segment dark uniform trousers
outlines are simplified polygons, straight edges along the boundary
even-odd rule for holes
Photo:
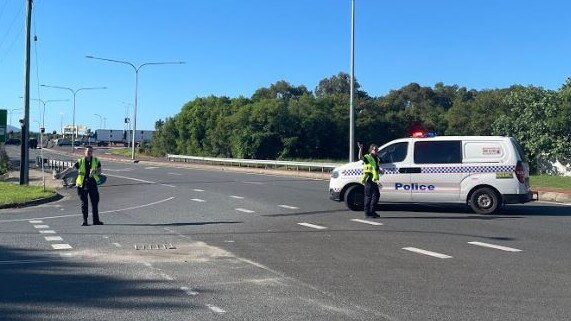
[[[93,218],[93,222],[99,222],[98,207],[99,198],[99,194],[98,189],[96,184],[85,184],[84,187],[78,187],[77,189],[79,197],[81,201],[81,209],[83,216],[84,222],[87,222],[88,216],[88,196],[91,201]]]
[[[365,196],[364,211],[367,216],[373,215],[375,213],[375,209],[376,205],[379,201],[380,195],[379,187],[377,183],[372,181],[372,180],[369,176],[365,182]]]

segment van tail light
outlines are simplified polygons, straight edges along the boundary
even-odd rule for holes
[[[516,177],[520,183],[524,183],[525,181],[525,172],[524,167],[521,161],[518,161],[516,165],[515,170]]]

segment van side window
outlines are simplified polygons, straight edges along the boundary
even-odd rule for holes
[[[400,142],[388,146],[379,151],[378,154],[382,163],[388,163],[403,162],[407,155],[408,146],[408,142]]]
[[[414,143],[414,162],[417,164],[439,164],[462,163],[462,154],[461,141],[419,141]]]

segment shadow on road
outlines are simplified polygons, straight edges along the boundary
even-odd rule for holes
[[[162,314],[166,311],[199,309],[196,304],[176,287],[169,286],[168,282],[159,279],[137,278],[129,279],[111,275],[102,275],[100,264],[63,259],[54,255],[49,256],[33,250],[23,250],[0,247],[0,278],[1,282],[0,301],[0,320],[11,321],[58,319],[89,319],[94,316],[112,321],[120,312],[123,316],[129,313],[133,315],[133,319],[149,313]],[[118,269],[119,273],[124,273],[124,269]],[[178,297],[182,300],[173,299]]]
[[[152,226],[156,227],[167,226],[175,226],[173,227],[182,226],[198,226],[205,225],[226,224],[237,224],[244,223],[241,221],[217,221],[215,222],[199,222],[177,223],[171,223],[149,224],[107,224],[107,223],[104,225],[117,226]]]

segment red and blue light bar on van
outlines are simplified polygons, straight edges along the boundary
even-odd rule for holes
[[[414,131],[413,133],[412,131],[411,137],[416,138],[426,138],[435,137],[437,136],[436,132],[432,131]]]

